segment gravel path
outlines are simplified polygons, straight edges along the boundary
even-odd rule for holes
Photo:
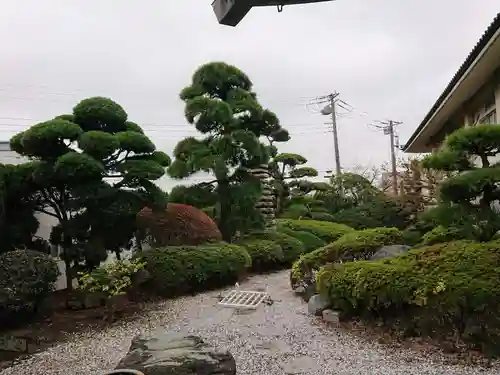
[[[316,375],[408,375],[412,374],[425,375],[472,375],[476,374],[491,375],[500,373],[499,368],[486,370],[447,365],[417,355],[409,350],[388,350],[377,344],[362,342],[351,335],[334,329],[325,329],[314,323],[314,318],[307,315],[307,305],[293,295],[288,285],[288,272],[282,272],[271,275],[256,276],[240,286],[245,289],[266,285],[269,293],[276,302],[271,306],[261,306],[255,313],[237,314],[233,310],[216,307],[218,291],[156,304],[155,308],[136,321],[120,324],[98,333],[89,332],[77,335],[71,341],[61,344],[1,372],[0,375],[98,375],[107,369],[111,369],[127,351],[132,337],[138,333],[159,329],[180,330],[196,334],[213,344],[228,348],[235,357],[237,363],[238,375],[276,375],[293,374]]]

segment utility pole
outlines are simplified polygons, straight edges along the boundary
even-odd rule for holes
[[[322,100],[320,103],[330,103],[320,111],[322,115],[331,115],[331,121],[334,146],[335,166],[336,173],[334,174],[339,177],[342,173],[340,161],[340,155],[338,138],[338,134],[336,118],[336,104],[339,93],[335,92],[317,99]]]
[[[335,100],[339,93],[333,93],[329,95],[331,110],[332,130],[334,145],[335,162],[336,168],[336,176],[340,176],[342,172],[341,170],[340,157],[339,147],[338,140],[338,134],[336,120],[336,115]]]
[[[389,135],[390,139],[391,162],[392,172],[391,170],[392,186],[393,193],[395,196],[399,195],[398,184],[398,178],[396,156],[395,132],[394,127],[401,124],[403,123],[401,122],[391,120],[384,121],[377,121],[379,125],[372,124],[370,125],[379,129],[383,130],[384,135]]]

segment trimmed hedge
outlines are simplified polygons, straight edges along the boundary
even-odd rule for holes
[[[395,228],[375,228],[356,231],[348,232],[334,242],[302,256],[298,261],[293,264],[291,277],[292,283],[301,279],[312,272],[313,269],[317,269],[321,266],[333,262],[366,259],[372,256],[380,247],[388,245],[398,244],[402,242],[402,232]]]
[[[336,240],[346,233],[353,231],[353,229],[347,225],[329,222],[325,221],[306,220],[278,219],[278,227],[282,229],[282,227],[291,229],[295,231],[305,231],[313,234],[328,243]]]
[[[0,254],[0,320],[5,321],[13,319],[15,320],[23,318],[25,314],[30,314],[35,312],[40,302],[54,289],[54,285],[60,273],[56,263],[49,255],[35,251],[29,250],[18,250]]]
[[[454,228],[452,227],[446,228],[442,226],[439,226],[426,233],[422,237],[423,245],[431,245],[453,241],[457,240],[466,239],[466,235],[465,235],[464,231],[458,228]]]
[[[251,258],[246,249],[240,246],[224,243],[216,243],[197,246],[174,246],[147,250],[138,255],[147,262],[146,269],[152,277],[147,283],[148,289],[161,296],[170,297],[205,290],[230,284],[236,282],[251,266]]]
[[[281,232],[293,237],[301,241],[305,248],[305,252],[310,252],[316,249],[326,245],[326,242],[317,236],[312,233],[304,231],[295,231],[291,229],[285,227],[281,227],[277,229]]]
[[[274,269],[279,265],[283,264],[285,259],[282,247],[277,243],[269,240],[257,239],[249,239],[240,243],[248,252],[252,260],[252,265],[251,269],[254,271],[266,271]]]
[[[386,325],[405,330],[407,334],[425,335],[460,339],[490,355],[500,355],[500,300],[497,295],[500,288],[500,242],[480,243],[469,241],[456,241],[416,249],[400,256],[375,262],[363,261],[331,265],[322,268],[317,275],[317,285],[320,292],[328,296],[333,303],[333,307],[341,311],[344,317],[362,317],[370,319],[381,319]]]
[[[282,249],[284,257],[283,260],[282,265],[289,265],[296,261],[300,256],[306,252],[304,244],[299,240],[287,234],[280,232],[256,232],[249,235],[248,239],[255,239],[268,240],[277,243]]]

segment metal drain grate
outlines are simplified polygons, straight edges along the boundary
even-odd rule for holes
[[[226,295],[218,304],[225,307],[235,308],[242,309],[256,309],[260,304],[268,299],[268,294],[264,292],[252,291],[233,290]]]

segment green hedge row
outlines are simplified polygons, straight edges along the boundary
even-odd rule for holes
[[[224,243],[215,243],[196,246],[174,246],[143,251],[140,255],[147,263],[146,268],[151,277],[145,286],[150,290],[164,297],[170,297],[218,287],[236,282],[251,266],[252,261],[247,251],[241,246]]]
[[[374,262],[366,261],[350,262],[325,266],[317,273],[317,285],[320,292],[329,296],[334,308],[339,310],[347,317],[360,317],[381,320],[387,325],[406,330],[407,334],[435,336],[460,339],[488,354],[500,355],[500,300],[497,295],[500,288],[500,242],[480,243],[468,241],[456,241],[416,249],[397,257]]]
[[[366,259],[372,256],[376,250],[383,246],[402,243],[402,232],[395,228],[375,228],[348,232],[333,242],[300,257],[300,259],[293,264],[291,276],[292,284],[306,277],[310,276],[313,269],[318,269],[325,264],[334,262]]]
[[[283,228],[287,228],[297,232],[298,231],[304,231],[312,234],[328,243],[335,241],[343,235],[349,232],[353,231],[353,229],[347,225],[329,222],[325,221],[305,220],[279,219],[278,222],[278,230],[282,230]]]
[[[235,282],[249,271],[260,272],[282,269],[290,266],[304,254],[325,244],[324,240],[307,231],[295,231],[289,227],[282,227],[279,231],[271,232],[257,232],[245,237],[235,244],[219,243],[195,246],[174,246],[148,250],[138,255],[145,259],[151,278],[146,285],[148,289],[162,296],[170,297],[217,287],[230,284]],[[330,238],[337,237],[331,226],[328,234]],[[314,222],[308,219],[306,227],[314,227]],[[337,233],[350,229],[341,227],[336,229]]]

